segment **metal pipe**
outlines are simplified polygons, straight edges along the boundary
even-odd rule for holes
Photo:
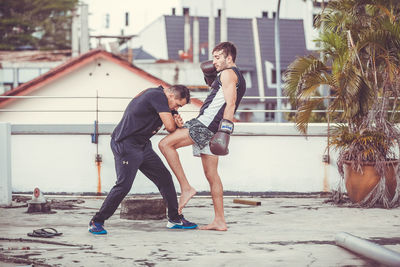
[[[200,44],[199,43],[200,37],[199,22],[197,16],[195,16],[193,20],[193,63],[199,63],[199,48]]]
[[[213,1],[215,0],[210,0],[210,13],[209,17],[208,40],[208,59],[213,59],[212,52],[215,45],[215,23],[214,12]]]
[[[277,13],[276,11],[275,22],[275,51],[276,79],[276,97],[280,97],[281,95],[281,76],[280,55],[280,42],[279,25],[279,21],[280,5],[281,1],[279,0],[278,0]],[[275,121],[278,122],[282,122],[282,114],[279,112],[277,112],[275,117]],[[277,100],[277,104],[276,108],[277,110],[281,110],[281,102],[280,98],[278,98]]]
[[[190,19],[189,14],[188,12],[184,14],[184,52],[187,53],[188,53],[191,46],[190,27]],[[186,59],[185,61],[187,61]]]
[[[220,42],[224,42],[228,41],[228,25],[226,13],[226,4],[225,0],[222,0],[222,4],[220,22]]]
[[[400,253],[396,252],[374,243],[347,233],[343,232],[337,234],[335,238],[336,245],[340,246],[349,250],[356,253],[385,265],[390,266],[400,266]]]
[[[262,66],[261,51],[259,38],[257,18],[253,18],[252,21],[252,26],[254,45],[255,59],[257,75],[258,91],[258,92],[260,96],[261,102],[265,102],[262,100],[265,99],[265,92],[263,74]]]
[[[79,50],[80,54],[83,54],[89,51],[89,34],[88,21],[88,17],[89,13],[88,12],[88,5],[86,4],[82,4],[84,5],[81,5],[81,14],[80,33],[80,48]]]

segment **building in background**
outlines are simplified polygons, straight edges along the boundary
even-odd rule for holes
[[[197,62],[201,62],[210,58],[209,49],[209,17],[190,17],[186,20],[184,16],[172,15],[165,15],[156,20],[142,31],[136,41],[151,54],[156,58],[163,59],[152,63],[135,63],[141,68],[166,81],[186,84],[200,92],[208,89],[205,85],[201,71]],[[237,46],[238,52],[236,61],[246,79],[247,89],[245,96],[250,97],[276,96],[275,48],[274,39],[274,19],[261,17],[252,19],[238,18],[227,18],[227,38]],[[307,50],[303,24],[303,20],[283,19],[280,21],[281,59],[281,73],[298,56],[303,56],[311,52]],[[275,110],[276,99],[261,100],[257,99],[243,99],[238,110],[250,109],[255,110]],[[240,120],[260,122],[274,120],[274,113],[252,112],[238,113]],[[214,38],[216,44],[220,42],[221,17],[215,17]],[[189,49],[185,49],[185,44],[189,40]],[[184,31],[188,27],[191,31]],[[198,49],[196,54],[194,47]],[[198,30],[193,29],[198,26]],[[198,35],[194,36],[197,31]]]
[[[162,86],[166,89],[170,84],[129,63],[125,60],[108,52],[101,50],[93,50],[78,57],[73,58],[40,76],[15,88],[4,93],[3,96],[24,96],[33,98],[0,98],[0,109],[9,110],[0,112],[0,120],[14,124],[91,124],[96,120],[100,123],[117,124],[121,118],[126,106],[133,97],[146,88]],[[187,120],[198,114],[201,101],[193,98],[191,104],[185,105],[181,110],[182,117]]]
[[[29,81],[45,73],[51,69],[63,63],[69,59],[71,55],[71,50],[42,51],[39,50],[35,51],[28,50],[26,51],[0,51],[0,94],[17,87],[24,83]]]

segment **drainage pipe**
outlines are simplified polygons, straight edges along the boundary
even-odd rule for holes
[[[337,234],[335,238],[336,245],[340,246],[358,254],[376,261],[382,264],[389,266],[400,266],[400,254],[394,251],[374,243],[347,233],[343,232]]]

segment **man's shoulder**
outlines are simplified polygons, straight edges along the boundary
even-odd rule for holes
[[[164,92],[161,87],[157,87],[155,88],[151,88],[147,89],[145,93],[144,94],[144,98],[145,98],[151,101],[160,101],[160,99],[166,99],[166,97]]]
[[[222,70],[220,73],[220,77],[219,77],[222,83],[223,80],[228,81],[236,81],[238,79],[238,75],[237,74],[233,68],[229,68]]]

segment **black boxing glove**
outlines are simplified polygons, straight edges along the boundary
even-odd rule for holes
[[[204,75],[204,79],[207,85],[211,86],[211,85],[217,76],[217,72],[213,64],[213,62],[212,60],[208,60],[201,63],[200,67]]]
[[[230,135],[233,131],[234,127],[234,124],[230,120],[222,119],[219,125],[219,127],[217,133],[211,138],[210,143],[210,149],[213,154],[221,156],[226,155],[230,152],[229,151],[228,147],[230,139]]]

